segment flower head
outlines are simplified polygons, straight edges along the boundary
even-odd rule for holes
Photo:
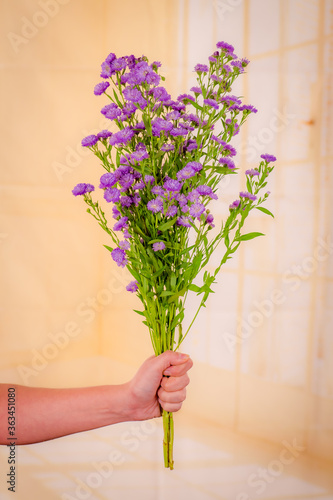
[[[251,176],[249,177],[259,176],[259,171],[255,169],[250,169],[246,170],[245,174]]]
[[[126,254],[125,250],[122,249],[117,247],[117,248],[112,251],[111,254],[112,259],[116,262],[119,267],[124,267],[126,266],[128,262],[126,258]]]
[[[86,136],[86,137],[82,139],[81,143],[83,147],[91,147],[95,145],[98,141],[98,137],[97,136],[92,134],[93,135]]]
[[[231,45],[223,41],[221,41],[216,44],[216,47],[227,53],[231,53],[230,54],[234,52],[234,47]]]
[[[104,194],[104,199],[108,202],[112,202],[114,203],[119,201],[120,199],[120,190],[116,188],[111,188],[113,187],[105,189]]]
[[[115,231],[119,231],[123,229],[128,226],[127,225],[128,217],[121,217],[114,225],[113,230]]]
[[[135,279],[134,281],[132,281],[126,286],[126,290],[132,293],[135,293],[138,289],[138,283]]]
[[[195,203],[190,207],[189,212],[189,214],[194,217],[200,217],[201,214],[205,211],[205,207],[203,204],[199,203]]]
[[[116,144],[124,145],[128,144],[135,134],[133,130],[129,127],[125,127],[125,128],[116,133],[111,136],[109,141],[110,145],[118,145]]]
[[[171,179],[167,179],[169,180],[166,180],[163,186],[167,191],[175,192],[179,192],[180,191],[182,187],[182,183],[177,180]]]
[[[94,191],[94,189],[95,189],[93,185],[86,183],[79,183],[73,188],[72,192],[74,196],[83,195],[90,192]]]
[[[98,140],[99,139],[105,139],[111,136],[112,134],[109,130],[105,129],[97,133]]]
[[[264,154],[260,156],[262,157],[261,158],[267,162],[267,163],[271,162],[275,162],[276,161],[276,157],[272,155],[268,154]]]
[[[177,172],[177,178],[179,181],[183,180],[188,179],[196,175],[196,171],[191,166],[187,164],[186,166]]]
[[[161,212],[163,209],[163,202],[159,198],[155,198],[157,199],[151,200],[147,203],[147,207],[151,212],[156,213]]]
[[[110,172],[106,172],[108,173],[103,174],[100,179],[100,183],[99,188],[104,189],[111,187],[113,187],[117,182],[117,178],[115,174]]]
[[[222,157],[219,159],[219,163],[227,167],[231,170],[235,169],[236,168],[233,160],[229,157]]]
[[[104,93],[105,91],[109,86],[110,85],[109,82],[105,81],[97,84],[94,89],[94,94],[96,95],[100,95]]]
[[[218,104],[215,100],[208,98],[209,99],[204,99],[204,101],[203,101],[206,106],[208,106],[212,107],[217,110],[219,109],[219,105]]]
[[[203,64],[197,64],[194,69],[197,73],[203,73],[201,72],[207,73],[209,70],[208,66]]]
[[[254,201],[257,199],[256,195],[253,194],[248,192],[240,192],[239,194],[240,198],[244,198]]]
[[[153,250],[156,252],[157,251],[164,250],[165,248],[165,243],[161,241],[162,242],[157,242],[152,245],[153,246]]]
[[[229,205],[229,209],[231,210],[236,209],[238,208],[240,204],[240,200],[238,199],[236,200],[232,203]]]

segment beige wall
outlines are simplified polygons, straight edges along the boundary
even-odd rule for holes
[[[101,99],[93,95],[93,87],[99,80],[99,65],[108,53],[143,55],[162,62],[168,88],[174,97],[194,85],[192,69],[197,62],[204,62],[219,39],[234,44],[237,54],[252,59],[247,74],[234,89],[260,111],[251,117],[237,141],[239,167],[254,166],[262,152],[274,153],[279,159],[270,186],[272,193],[267,206],[275,212],[275,221],[259,214],[248,223],[248,228],[266,232],[266,237],[246,243],[220,276],[216,290],[183,347],[195,361],[186,409],[246,434],[273,441],[295,437],[312,453],[332,459],[333,435],[332,209],[330,200],[332,196],[332,1],[260,0],[243,1],[153,0],[90,1],[82,0],[1,1],[1,170],[0,222],[1,294],[0,380],[33,385],[58,386],[82,385],[123,380],[152,352],[147,332],[132,308],[138,308],[137,299],[124,291],[129,275],[115,266],[101,245],[108,242],[70,190],[79,181],[95,181],[100,174],[97,161],[79,146],[82,137],[101,127]],[[214,211],[221,217],[241,186],[236,180],[221,187],[221,199]]]

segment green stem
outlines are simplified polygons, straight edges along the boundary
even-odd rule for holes
[[[163,441],[164,462],[165,468],[170,468],[172,471],[174,467],[173,454],[174,430],[173,420],[173,416],[172,412],[168,412],[164,410],[162,411],[163,421],[164,436]]]

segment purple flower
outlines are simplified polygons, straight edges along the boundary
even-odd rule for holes
[[[242,58],[241,61],[243,67],[245,67],[251,62],[246,58]]]
[[[119,248],[120,248],[124,250],[129,250],[130,248],[130,243],[128,241],[124,240],[119,242]]]
[[[221,41],[216,44],[216,47],[226,52],[227,53],[233,53],[234,51],[234,47],[231,45],[223,41]]]
[[[202,89],[199,87],[193,86],[195,87],[193,87],[189,90],[193,92],[196,94],[202,94]]]
[[[100,183],[99,188],[103,189],[111,187],[117,182],[117,178],[114,173],[108,172],[104,174],[103,174],[100,179]]]
[[[244,68],[241,62],[242,61],[234,60],[230,62],[233,67],[238,69],[240,73],[243,73],[244,72]]]
[[[115,103],[111,103],[111,104],[106,105],[101,109],[101,113],[106,116],[107,114],[109,119],[113,119],[121,115],[121,109]]]
[[[129,207],[132,203],[133,205],[133,200],[131,196],[121,196],[120,201],[120,202],[123,207]]]
[[[177,219],[177,225],[187,227],[191,227],[190,221],[189,217],[185,216],[182,216]]]
[[[129,127],[125,127],[125,128],[114,134],[110,137],[110,145],[115,145],[120,144],[124,145],[128,144],[135,134],[135,132]]]
[[[73,188],[72,192],[74,196],[83,195],[90,192],[94,191],[94,189],[95,189],[93,185],[86,183],[79,183]]]
[[[117,219],[117,218],[121,216],[121,214],[117,207],[115,206],[112,207],[113,218]]]
[[[145,147],[145,146],[142,148],[136,148],[136,151],[133,152],[130,157],[131,161],[139,162],[145,159],[149,159],[149,155]]]
[[[158,117],[151,122],[152,124],[152,129],[153,135],[158,136],[159,136],[162,131],[170,131],[173,127],[172,123],[171,122]]]
[[[203,64],[197,64],[194,69],[197,73],[201,73],[202,72],[207,73],[209,70],[208,66]]]
[[[107,139],[105,138],[111,137],[112,133],[109,131],[105,129],[103,130],[98,133],[97,134],[98,139]]]
[[[189,214],[194,217],[200,217],[200,216],[205,210],[205,206],[202,204],[198,203],[194,203],[190,208],[189,210]]]
[[[251,193],[247,192],[241,192],[240,193],[239,192],[240,198],[244,198],[254,201],[258,198],[257,197]]]
[[[120,199],[120,193],[119,189],[110,187],[112,188],[109,188],[105,189],[104,194],[104,199],[108,202],[112,202],[114,203],[119,201]]]
[[[181,136],[185,136],[190,132],[186,129],[181,127],[181,125],[180,124],[180,128],[175,128],[177,127],[172,128],[169,133],[170,133],[171,136],[176,137]]]
[[[141,100],[142,100],[142,96],[141,92],[137,89],[135,88],[127,87],[123,90],[123,94],[125,98],[129,101],[137,102]]]
[[[149,93],[152,94],[155,99],[161,101],[167,101],[172,98],[171,97],[168,93],[164,87],[156,87],[152,89],[151,89]]]
[[[187,197],[183,194],[177,194],[175,198],[178,202],[180,206],[186,205],[187,203]]]
[[[205,105],[212,107],[217,110],[219,109],[219,105],[218,104],[215,100],[211,99],[204,99],[204,101],[203,101]]]
[[[96,95],[100,95],[105,92],[105,91],[109,86],[110,85],[109,82],[105,81],[107,82],[101,82],[96,85],[94,89],[94,94]]]
[[[187,94],[182,94],[178,96],[177,100],[180,101],[190,101],[195,102],[195,98],[191,95]]]
[[[165,213],[165,216],[168,217],[174,217],[177,213],[178,210],[176,206],[174,205],[170,205],[172,206],[169,206]]]
[[[117,248],[112,251],[111,254],[112,259],[116,262],[119,267],[124,267],[126,266],[128,262],[126,258],[126,253],[124,250],[117,247]]]
[[[179,171],[177,173],[177,178],[179,181],[183,180],[188,179],[196,175],[196,172],[193,167],[188,164],[186,166]]]
[[[132,281],[126,286],[126,290],[132,293],[135,293],[138,289],[138,283],[135,279],[134,281]]]
[[[219,163],[227,167],[232,170],[235,169],[235,165],[233,160],[229,157],[223,157],[219,159]]]
[[[216,76],[218,75],[212,74],[210,77],[212,80],[220,83],[222,81],[221,77]]]
[[[207,185],[201,185],[196,188],[197,193],[202,196],[209,196],[209,197],[214,199],[218,199],[217,195],[214,194],[211,188]]]
[[[180,112],[175,110],[173,110],[166,115],[166,119],[169,120],[178,120],[182,116]]]
[[[157,213],[162,211],[163,209],[163,204],[162,200],[158,199],[152,200],[150,200],[147,204],[147,208],[154,213]]]
[[[214,218],[212,214],[207,214],[206,221],[206,223],[212,228],[216,226],[213,224]]]
[[[164,143],[160,149],[165,152],[169,152],[174,150],[174,146],[173,144],[169,144],[165,143],[165,145]]]
[[[128,173],[124,175],[119,179],[119,183],[125,191],[126,190],[128,189],[133,185],[134,181],[134,177],[132,174]]]
[[[83,147],[91,147],[95,145],[98,141],[98,137],[95,135],[89,135],[82,139],[81,143]]]
[[[248,169],[247,171],[246,169],[245,175],[249,175],[250,177],[259,176],[259,171],[255,169]]]
[[[164,184],[163,187],[168,191],[174,192],[178,192],[180,191],[182,187],[182,183],[177,180],[172,179],[168,179]]]
[[[162,187],[157,185],[158,186],[154,186],[151,190],[151,191],[153,194],[161,196],[165,195],[165,192]]]
[[[190,192],[187,197],[187,200],[193,203],[194,203],[198,200],[200,195],[199,194],[196,190],[194,190]]]
[[[145,175],[144,180],[146,185],[150,183],[151,184],[152,184],[156,181],[155,180],[154,176],[150,175]]]
[[[157,242],[152,245],[153,246],[153,250],[156,252],[157,251],[164,250],[165,248],[165,243],[161,241],[162,242]]]
[[[243,105],[238,108],[242,111],[246,111],[254,113],[257,113],[258,110],[252,105]]]
[[[237,152],[235,148],[229,144],[225,144],[227,145],[223,148],[223,151],[228,153],[230,157],[231,156],[236,156]]]
[[[116,59],[116,55],[114,53],[110,53],[107,57],[105,61],[101,64],[102,71],[100,76],[103,78],[108,78],[110,77],[112,73],[111,66],[112,62]]]
[[[238,208],[240,204],[240,200],[236,200],[231,204],[229,205],[229,209],[231,210],[236,209]]]
[[[183,213],[187,213],[189,210],[189,208],[188,204],[183,205],[181,206],[181,210]]]
[[[275,162],[276,161],[276,157],[272,155],[268,154],[264,154],[260,156],[262,157],[261,158],[267,162],[267,163],[271,162]]]
[[[113,228],[114,231],[119,231],[123,229],[128,226],[127,225],[128,217],[121,217],[115,224]]]

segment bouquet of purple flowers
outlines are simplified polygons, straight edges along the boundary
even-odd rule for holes
[[[232,46],[224,42],[219,42],[207,65],[198,63],[194,69],[197,75],[197,86],[191,88],[191,94],[182,94],[174,101],[160,82],[165,79],[159,74],[160,62],[149,63],[146,57],[137,58],[132,55],[118,58],[112,52],[102,64],[101,76],[103,80],[95,86],[94,95],[105,95],[109,101],[101,111],[114,130],[103,130],[96,135],[90,135],[82,140],[82,145],[89,148],[99,159],[106,172],[101,176],[99,188],[103,190],[106,208],[92,198],[93,184],[80,183],[72,190],[75,196],[82,195],[90,213],[109,236],[111,242],[105,246],[118,266],[127,267],[134,279],[126,286],[129,292],[136,293],[143,305],[143,311],[137,311],[148,328],[155,354],[178,349],[191,327],[199,311],[205,304],[220,268],[234,253],[242,242],[260,236],[260,232],[242,233],[243,225],[251,210],[256,209],[272,216],[271,212],[260,206],[270,193],[258,194],[266,185],[268,176],[274,167],[269,165],[277,159],[271,155],[262,155],[258,167],[246,171],[246,191],[239,192],[239,197],[229,205],[229,213],[219,229],[214,229],[214,217],[208,207],[210,202],[217,199],[216,191],[222,178],[237,172],[234,160],[237,151],[229,143],[249,115],[257,111],[253,106],[244,104],[231,93],[233,83],[250,62],[246,59],[238,59]],[[173,469],[173,414],[163,410],[164,444],[164,465]],[[190,291],[202,296],[198,309],[186,332],[182,328],[186,299]],[[213,274],[204,269],[214,251],[222,241],[225,253]],[[202,285],[194,284],[194,280],[203,269]]]

